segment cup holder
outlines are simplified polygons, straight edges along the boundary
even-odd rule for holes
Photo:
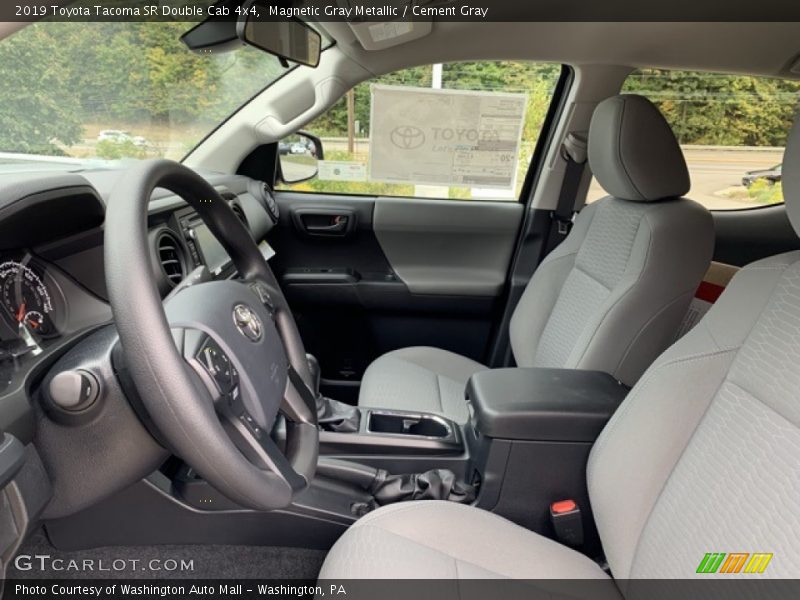
[[[419,415],[392,413],[370,412],[367,427],[368,432],[440,438],[448,438],[451,432],[449,427],[444,420],[432,415]]]

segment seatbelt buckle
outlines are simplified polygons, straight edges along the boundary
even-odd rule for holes
[[[575,501],[570,499],[553,502],[550,506],[550,516],[558,541],[566,545],[573,546],[579,546],[583,544],[584,540],[584,536],[582,518],[580,509]]]

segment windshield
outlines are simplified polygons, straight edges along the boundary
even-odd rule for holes
[[[179,39],[191,24],[146,22],[114,23],[43,22],[28,26],[0,43],[0,164],[0,171],[63,168],[69,170],[109,164],[105,161],[164,157],[178,160],[185,156],[200,140],[249,99],[286,72],[275,57],[248,46],[225,54],[196,54],[189,51]]]

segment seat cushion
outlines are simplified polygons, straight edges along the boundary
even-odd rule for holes
[[[320,574],[320,579],[471,579],[494,578],[540,579],[609,579],[608,575],[595,563],[584,555],[521,527],[501,517],[477,508],[443,501],[414,501],[386,506],[366,515],[354,524],[334,545],[327,557]]]
[[[477,362],[452,352],[430,347],[411,347],[390,352],[380,357],[369,366],[363,378],[360,391],[359,406],[431,413],[442,415],[459,423],[465,423],[469,417],[464,395],[466,384],[472,374],[489,368]]]

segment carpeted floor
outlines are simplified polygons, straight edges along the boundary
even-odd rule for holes
[[[17,554],[17,559],[9,565],[6,575],[9,579],[151,578],[240,579],[316,579],[326,553],[320,550],[280,547],[205,545],[122,546],[68,552],[57,550],[50,543],[42,530],[31,535]]]

